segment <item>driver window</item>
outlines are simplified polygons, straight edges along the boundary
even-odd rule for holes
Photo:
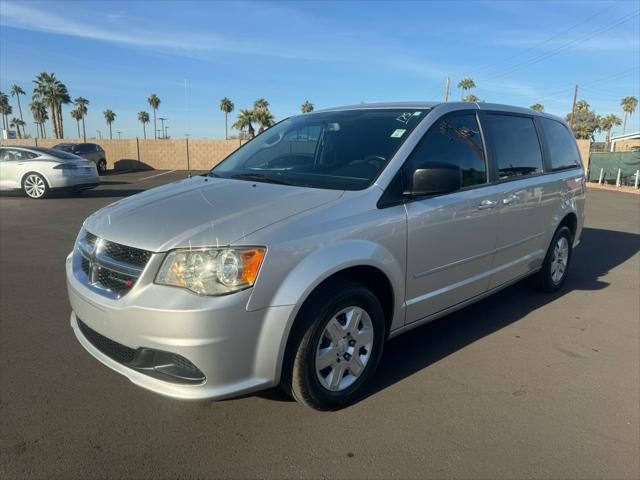
[[[479,127],[475,113],[449,115],[440,119],[432,126],[408,159],[404,169],[405,184],[409,184],[413,171],[421,165],[427,163],[442,163],[457,166],[462,170],[462,186],[467,187],[487,183],[487,173],[484,150]]]

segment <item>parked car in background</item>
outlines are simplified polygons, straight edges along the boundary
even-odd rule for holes
[[[54,146],[53,148],[74,154],[94,162],[100,175],[105,175],[107,168],[106,154],[101,146],[93,143],[62,143]]]
[[[0,190],[21,190],[31,198],[38,199],[46,197],[51,190],[60,189],[66,189],[76,192],[98,186],[100,181],[96,167],[94,163],[76,155],[62,151],[47,148],[11,146],[9,147],[0,147]]]
[[[336,409],[352,403],[370,382],[388,339],[476,301],[528,276],[541,291],[552,292],[563,286],[584,223],[585,179],[579,151],[568,124],[557,117],[527,109],[491,103],[426,103],[368,104],[308,113],[283,120],[234,152],[208,173],[150,190],[109,205],[86,219],[66,264],[67,284],[72,310],[70,323],[79,341],[93,356],[142,387],[172,397],[186,399],[220,399],[278,385],[299,401],[316,409]]]

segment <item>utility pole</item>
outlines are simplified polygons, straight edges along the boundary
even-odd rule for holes
[[[158,119],[162,122],[161,130],[163,137],[165,134],[164,121],[169,119],[165,117],[159,117]]]
[[[444,101],[446,102],[448,101],[449,91],[450,79],[451,78],[447,77],[446,82],[445,93],[445,97]]]
[[[571,117],[570,122],[570,126],[573,131],[574,124],[574,120],[576,105],[577,101],[578,89],[579,88],[578,84],[576,84],[574,92]]]

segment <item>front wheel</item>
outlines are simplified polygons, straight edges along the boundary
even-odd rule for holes
[[[33,199],[39,199],[44,198],[48,194],[49,188],[46,181],[40,174],[36,173],[28,173],[24,178],[22,184],[23,190],[27,196]]]
[[[332,410],[341,408],[354,402],[370,380],[380,360],[386,335],[383,309],[373,293],[359,284],[351,282],[340,282],[318,292],[303,306],[293,327],[283,370],[282,387],[301,403],[319,410]]]
[[[561,226],[556,232],[552,240],[544,260],[541,270],[536,273],[532,278],[534,286],[539,290],[546,292],[553,292],[559,289],[564,283],[567,276],[572,254],[573,236],[570,230],[565,226]]]
[[[102,159],[98,161],[97,166],[97,170],[99,175],[103,175],[106,174],[107,169],[107,165],[106,160]]]

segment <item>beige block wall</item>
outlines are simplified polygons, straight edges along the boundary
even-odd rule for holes
[[[139,140],[137,145],[136,139],[111,140],[98,140],[90,139],[89,142],[99,144],[105,151],[109,170],[113,169],[117,162],[124,160],[134,161],[138,160],[149,167],[160,170],[187,169],[187,140]],[[189,165],[192,170],[206,170],[214,166],[240,146],[239,140],[189,140]],[[51,147],[62,142],[81,142],[81,139],[66,139],[62,140],[50,139],[12,139],[10,140],[2,140],[2,145],[17,145]],[[123,162],[129,165],[117,165],[121,168],[130,168],[130,162]]]
[[[630,139],[632,140],[627,140],[616,142],[614,144],[614,150],[615,152],[619,152],[630,151],[632,147],[635,147],[640,146],[640,139]]]
[[[578,146],[582,159],[584,167],[586,172],[589,166],[589,158],[591,143],[591,141],[587,139],[578,139],[577,142]]]

